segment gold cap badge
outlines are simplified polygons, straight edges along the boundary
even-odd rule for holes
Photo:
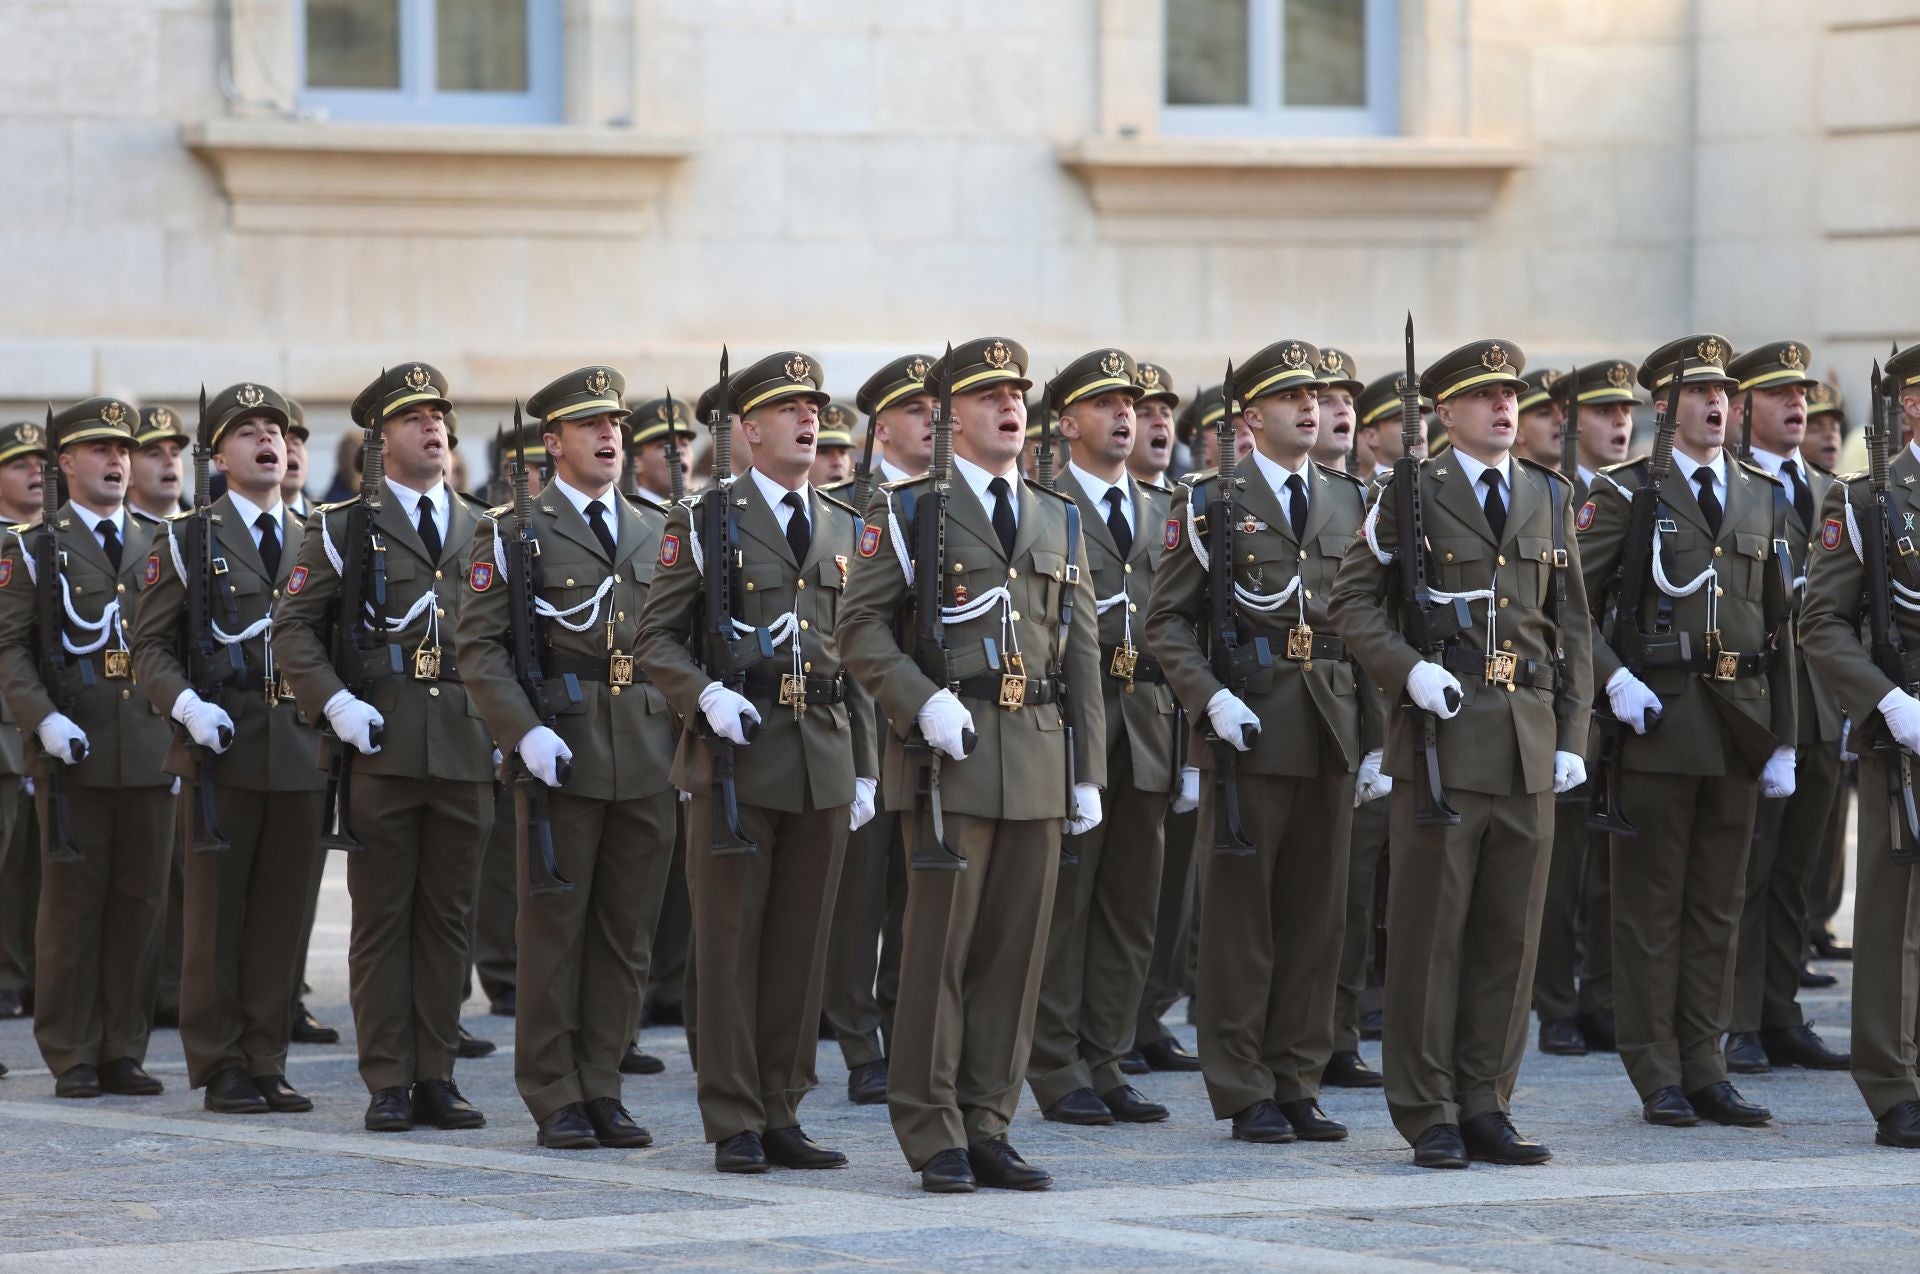
[[[1782,367],[1792,370],[1804,370],[1804,358],[1800,347],[1793,343],[1787,343],[1780,354],[1779,360]]]
[[[425,390],[430,383],[430,377],[423,367],[414,364],[405,375],[404,382],[407,387],[415,391]]]
[[[1698,344],[1696,351],[1701,360],[1716,367],[1721,366],[1724,355],[1724,350],[1717,338],[1710,337]]]
[[[795,355],[787,361],[784,367],[784,372],[789,379],[797,383],[808,382],[811,372],[811,366],[808,359],[800,355]]]
[[[1280,361],[1283,366],[1292,369],[1296,369],[1306,366],[1307,362],[1305,352],[1297,342],[1288,344],[1280,355]]]
[[[249,408],[256,407],[264,402],[264,393],[256,386],[250,383],[244,383],[236,393],[236,400],[240,406]]]
[[[1161,384],[1161,372],[1159,368],[1150,364],[1141,366],[1138,371],[1138,381],[1141,386],[1149,390],[1157,390]]]
[[[593,368],[586,378],[586,386],[589,392],[595,395],[601,395],[606,392],[610,384],[610,378],[605,368]]]
[[[103,408],[101,414],[102,418],[106,423],[117,426],[123,424],[126,418],[125,411],[121,404],[116,401],[110,401]]]
[[[996,339],[985,351],[983,357],[985,362],[991,367],[997,370],[1002,369],[1011,361],[1011,352],[1002,340]]]
[[[1618,389],[1624,389],[1630,385],[1633,375],[1633,370],[1628,364],[1615,362],[1607,371],[1606,378],[1609,385]]]
[[[917,383],[924,382],[928,369],[928,365],[924,359],[916,357],[908,365],[905,370],[905,374],[908,379]]]
[[[1495,343],[1486,351],[1481,360],[1482,364],[1493,372],[1511,374],[1513,370],[1503,345]]]
[[[1124,357],[1117,351],[1109,351],[1101,361],[1100,367],[1103,372],[1109,376],[1116,376],[1124,369],[1125,363]]]

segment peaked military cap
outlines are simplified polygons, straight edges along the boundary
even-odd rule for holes
[[[126,442],[130,447],[138,418],[138,410],[125,400],[111,397],[95,397],[70,405],[53,416],[53,430],[58,448],[96,439],[112,439]]]
[[[1391,417],[1397,419],[1402,407],[1402,395],[1405,385],[1405,372],[1388,373],[1368,383],[1356,398],[1357,429],[1381,423]],[[1423,393],[1418,404],[1423,412],[1432,409],[1432,400]]]
[[[1689,336],[1667,343],[1649,355],[1640,366],[1637,378],[1641,386],[1652,392],[1660,391],[1672,380],[1677,363],[1684,357],[1688,360],[1685,383],[1718,383],[1732,385],[1738,382],[1726,371],[1733,354],[1732,344],[1720,335],[1706,333]]]
[[[1900,391],[1920,385],[1920,343],[1893,353],[1883,365],[1883,375],[1886,381],[1890,381],[1892,388],[1888,390],[1883,380],[1883,392],[1891,392],[1897,397]]]
[[[1317,368],[1322,356],[1317,347],[1305,341],[1286,339],[1268,345],[1234,368],[1233,396],[1242,407],[1263,395],[1301,388],[1316,388],[1325,383]]]
[[[1840,390],[1823,382],[1817,381],[1808,386],[1808,416],[1829,413],[1845,417],[1845,408],[1842,394]]]
[[[383,421],[403,410],[421,404],[437,406],[443,413],[452,409],[446,378],[436,368],[422,362],[409,362],[385,368],[381,376],[365,387],[350,406],[351,419],[363,428],[370,428],[376,420]]]
[[[853,432],[859,423],[859,414],[851,405],[840,402],[829,402],[820,414],[820,426],[816,435],[816,448],[851,448],[853,444]]]
[[[1545,367],[1526,373],[1522,378],[1526,388],[1521,391],[1516,408],[1522,412],[1545,406],[1555,401],[1565,401],[1561,389],[1567,373],[1555,367]]]
[[[492,465],[495,470],[501,470],[506,462],[515,452],[515,435],[509,431],[501,431],[496,433],[490,449]],[[548,458],[543,434],[536,430],[528,430],[525,434],[525,460],[530,465],[543,465]]]
[[[926,382],[930,368],[936,360],[932,355],[910,354],[887,363],[869,377],[856,394],[855,402],[859,410],[870,417],[916,394],[929,392]]]
[[[736,412],[743,415],[759,407],[794,397],[806,398],[825,408],[831,397],[823,388],[823,376],[817,359],[798,351],[788,350],[770,355],[733,374],[729,382],[729,392]]]
[[[1732,359],[1727,365],[1727,374],[1737,381],[1736,392],[1754,389],[1782,387],[1796,384],[1810,386],[1819,383],[1809,370],[1812,350],[1804,343],[1788,340],[1760,345]]]
[[[1364,388],[1354,359],[1344,351],[1334,347],[1320,347],[1320,357],[1316,362],[1315,369],[1320,378],[1327,386],[1343,388],[1357,398]]]
[[[206,412],[199,425],[198,442],[210,450],[217,448],[224,433],[236,423],[251,416],[263,416],[286,428],[290,418],[284,396],[271,388],[254,382],[245,382],[224,388],[209,399]]]
[[[554,380],[529,397],[526,404],[527,413],[544,425],[605,415],[624,421],[630,414],[624,404],[625,380],[619,371],[602,365],[593,365],[574,370]]]
[[[290,397],[286,401],[289,414],[288,433],[305,441],[310,437],[310,431],[307,425],[303,403]]]
[[[1138,400],[1146,392],[1137,382],[1135,360],[1123,351],[1109,347],[1085,354],[1073,360],[1053,378],[1047,387],[1052,403],[1063,410],[1082,400],[1110,391],[1124,393],[1131,400]]]
[[[628,423],[632,430],[630,444],[634,446],[661,441],[670,432],[691,438],[695,436],[691,410],[686,402],[677,398],[661,397],[644,401],[632,410]]]
[[[1528,386],[1522,375],[1525,364],[1524,353],[1512,341],[1485,339],[1464,345],[1439,358],[1420,375],[1420,391],[1437,405],[1459,393],[1491,385],[1509,385],[1517,391],[1524,391]]]
[[[1135,381],[1143,391],[1138,401],[1142,403],[1149,401],[1166,401],[1170,407],[1178,407],[1182,401],[1170,374],[1162,365],[1146,362],[1137,362],[1135,369]]]
[[[981,337],[953,347],[950,356],[944,355],[929,367],[925,383],[928,390],[938,394],[944,384],[954,395],[986,389],[1002,382],[1012,382],[1022,393],[1033,386],[1026,374],[1029,362],[1027,349],[1017,342],[1003,337]]]
[[[1041,437],[1042,429],[1041,419],[1044,410],[1048,423],[1057,429],[1060,414],[1057,402],[1049,406],[1045,392],[1026,402],[1028,422],[1024,436],[1029,441],[1036,441]]]
[[[1214,427],[1225,414],[1224,398],[1221,386],[1206,386],[1197,391],[1195,396],[1187,405],[1176,422],[1176,436],[1184,443],[1191,444],[1197,431]]]
[[[169,407],[162,405],[153,405],[141,409],[138,426],[134,435],[134,448],[141,449],[168,440],[178,441],[184,446],[192,443],[192,436],[186,432],[178,415]]]
[[[716,407],[719,397],[724,386],[717,382],[700,395],[695,405],[694,413],[695,423],[701,425],[709,424],[710,418]],[[737,401],[729,398],[730,413],[738,416],[739,406]]]
[[[1623,359],[1609,359],[1578,366],[1570,377],[1564,376],[1552,387],[1556,400],[1567,402],[1569,392],[1577,392],[1579,402],[1584,405],[1618,402],[1637,404],[1643,402],[1633,390],[1635,367]]]
[[[44,456],[48,454],[48,442],[45,431],[40,424],[30,421],[15,421],[0,426],[0,464],[4,464],[22,456],[33,454]]]

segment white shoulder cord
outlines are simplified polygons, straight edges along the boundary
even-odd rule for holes
[[[1888,575],[1892,592],[1891,600],[1895,605],[1910,612],[1920,613],[1920,593]],[[1861,534],[1851,500],[1844,500],[1843,504],[1846,529],[1853,550],[1857,559],[1864,563],[1864,554]]]

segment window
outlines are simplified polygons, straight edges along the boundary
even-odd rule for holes
[[[299,31],[300,104],[339,120],[420,123],[554,123],[562,118],[560,0],[305,0]]]
[[[1246,135],[1376,135],[1397,132],[1397,0],[1166,0],[1162,130],[1167,133]]]

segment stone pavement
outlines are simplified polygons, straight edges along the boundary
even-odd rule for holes
[[[374,1136],[358,1127],[365,1100],[349,1047],[296,1048],[289,1073],[319,1108],[306,1116],[232,1117],[206,1113],[186,1086],[177,1035],[158,1032],[149,1065],[170,1087],[161,1098],[57,1102],[24,1022],[0,1023],[0,1056],[14,1071],[0,1083],[0,1270],[248,1271],[331,1267],[573,1270],[736,1267],[763,1269],[1258,1267],[1387,1270],[1436,1265],[1508,1270],[1699,1268],[1862,1270],[1913,1268],[1920,1250],[1920,1155],[1873,1147],[1872,1126],[1848,1076],[1791,1071],[1741,1084],[1779,1117],[1773,1128],[1666,1130],[1646,1126],[1616,1057],[1528,1058],[1514,1105],[1519,1126],[1554,1147],[1552,1165],[1436,1173],[1413,1169],[1376,1093],[1329,1092],[1324,1106],[1354,1129],[1346,1144],[1258,1147],[1233,1142],[1209,1116],[1199,1076],[1149,1076],[1140,1087],[1174,1109],[1162,1126],[1080,1129],[1044,1124],[1028,1099],[1012,1133],[1016,1145],[1058,1179],[1044,1195],[923,1196],[903,1164],[881,1109],[849,1106],[836,1048],[821,1046],[820,1087],[801,1110],[808,1131],[854,1159],[844,1172],[720,1177],[700,1136],[683,1035],[650,1030],[644,1044],[669,1064],[665,1075],[628,1079],[627,1102],[657,1140],[646,1152],[542,1152],[511,1084],[512,1022],[476,1015],[469,1026],[503,1046],[494,1057],[460,1064],[458,1081],[492,1121],[480,1132]],[[344,1029],[346,905],[342,867],[331,863],[312,960],[316,1012]],[[1834,1043],[1846,1042],[1846,965],[1841,986],[1804,1001]]]

